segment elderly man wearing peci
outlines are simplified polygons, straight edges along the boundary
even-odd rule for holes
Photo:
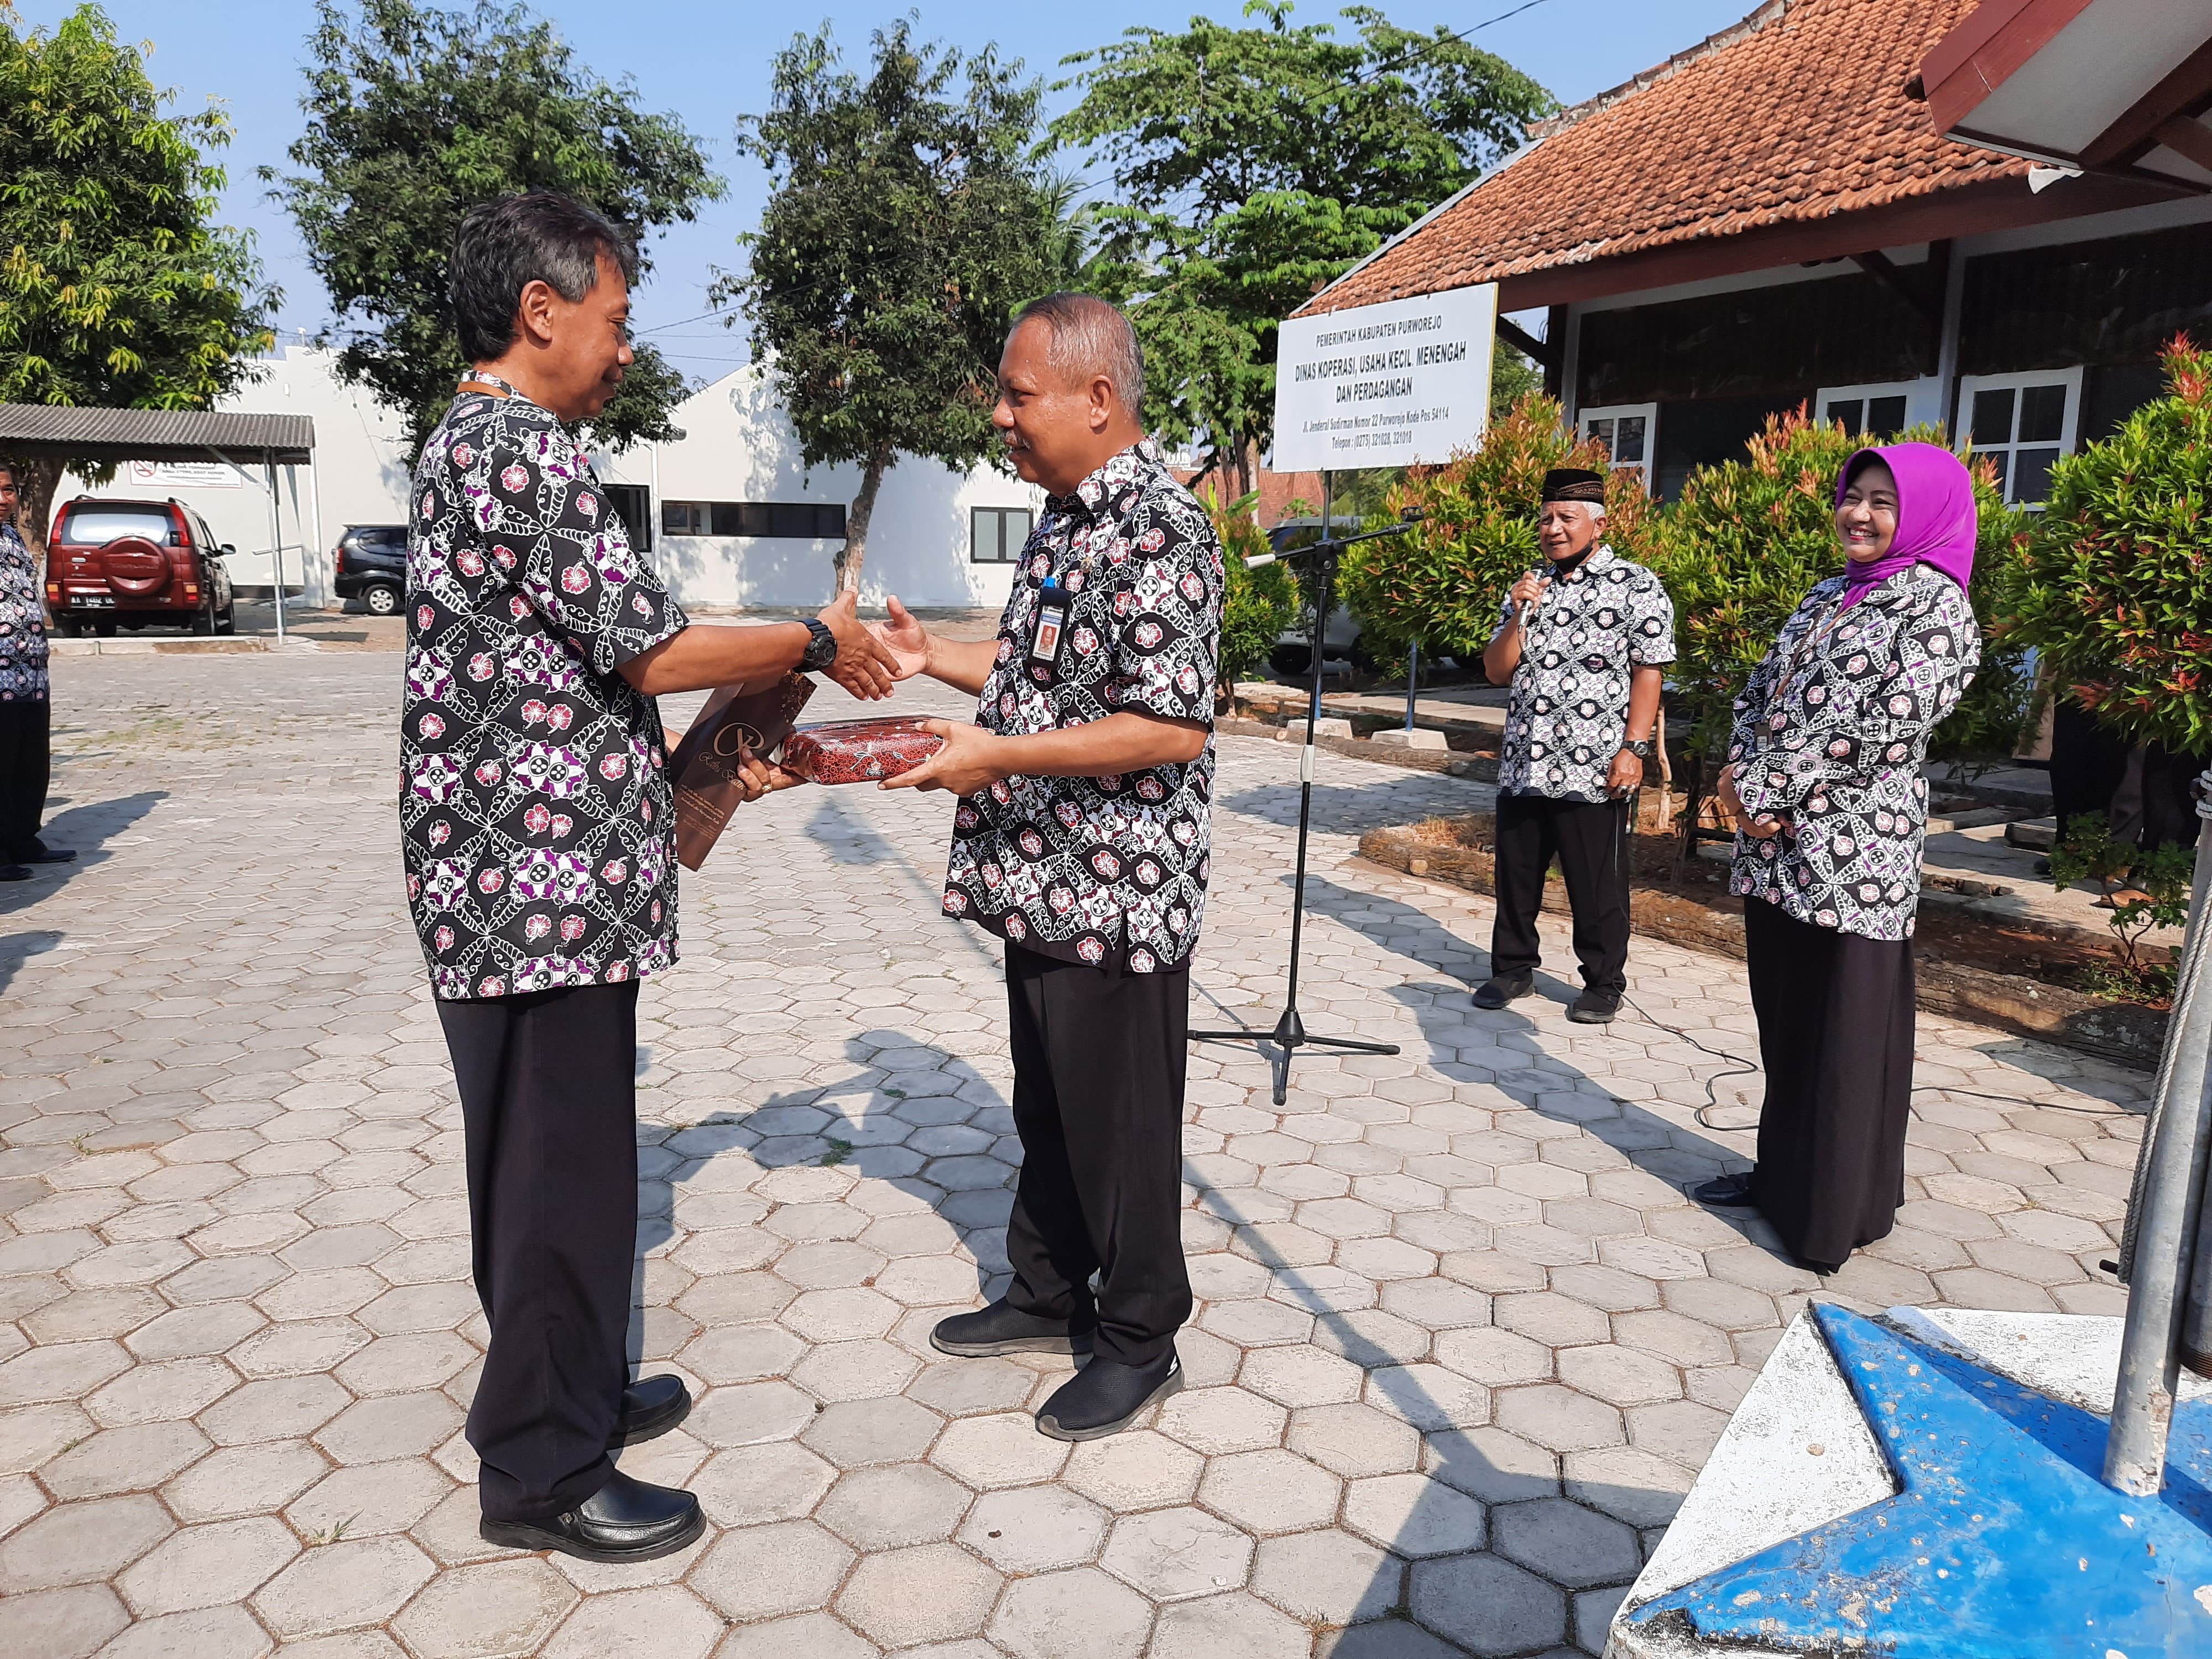
[[[635,1086],[639,980],[677,960],[675,818],[655,695],[754,679],[803,665],[827,672],[858,696],[888,694],[893,659],[858,621],[849,592],[814,621],[750,627],[694,627],[630,543],[572,428],[602,411],[631,360],[626,325],[636,258],[626,234],[570,198],[539,191],[477,207],[461,222],[450,271],[465,371],[450,409],[425,442],[411,484],[400,813],[407,890],[461,1097],[475,1279],[490,1334],[466,1430],[478,1458],[483,1536],[495,1544],[615,1562],[647,1560],[685,1547],[704,1525],[692,1494],[623,1475],[610,1451],[672,1429],[690,1406],[679,1377],[629,1380],[625,1353],[637,1224]],[[750,762],[750,795],[789,781]]]
[[[880,636],[899,657],[902,677],[922,672],[980,699],[975,724],[929,723],[946,743],[925,765],[885,784],[958,795],[944,910],[1003,938],[1014,1082],[1012,1105],[1024,1156],[1006,1239],[1013,1280],[1001,1301],[940,1322],[932,1337],[939,1351],[969,1357],[1028,1349],[1092,1356],[1036,1413],[1041,1432],[1072,1441],[1112,1434],[1182,1383],[1174,1336],[1192,1306],[1181,1240],[1181,1154],[1188,981],[1209,869],[1213,715],[1224,558],[1208,516],[1170,475],[1139,423],[1143,368],[1135,333],[1118,309],[1091,296],[1062,293],[1021,312],[1001,356],[994,418],[1018,473],[1050,492],[1046,512],[1028,544],[995,641],[959,643],[929,633],[894,600]]]
[[[1627,840],[1629,802],[1642,781],[1660,704],[1663,665],[1674,660],[1672,604],[1656,574],[1617,556],[1601,539],[1605,522],[1604,476],[1584,469],[1554,469],[1544,479],[1537,533],[1548,568],[1523,573],[1504,599],[1499,626],[1481,659],[1488,679],[1511,686],[1498,777],[1492,978],[1474,994],[1475,1006],[1495,1010],[1532,992],[1540,955],[1536,923],[1547,869],[1556,855],[1565,877],[1584,989],[1567,1011],[1571,1021],[1608,1024],[1622,1000],[1629,933]]]

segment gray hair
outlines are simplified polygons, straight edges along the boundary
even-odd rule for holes
[[[1127,314],[1109,302],[1086,294],[1062,290],[1032,301],[1015,314],[1013,330],[1031,320],[1042,320],[1052,336],[1046,359],[1055,371],[1072,382],[1103,374],[1133,416],[1141,418],[1145,378],[1142,349]]]

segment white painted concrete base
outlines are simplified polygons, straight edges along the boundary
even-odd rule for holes
[[[1448,749],[1447,737],[1443,732],[1423,729],[1395,728],[1381,730],[1371,734],[1370,740],[1380,745],[1406,748],[1411,750],[1443,751]]]
[[[1897,1489],[1886,1460],[1808,1312],[1798,1315],[1740,1405],[1669,1528],[1617,1613],[1605,1653],[1611,1659],[1771,1659],[1767,1650],[1626,1629],[1626,1614],[1634,1607],[1811,1528],[1893,1496]],[[2026,1386],[2098,1415],[2110,1414],[2124,1322],[2118,1317],[1895,1308],[1884,1321],[1910,1337],[1949,1351]],[[2212,1384],[2184,1374],[2183,1399],[2212,1395]]]

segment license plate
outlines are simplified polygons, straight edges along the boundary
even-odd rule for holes
[[[82,608],[115,608],[116,601],[112,596],[97,595],[73,596],[71,601],[72,606]]]

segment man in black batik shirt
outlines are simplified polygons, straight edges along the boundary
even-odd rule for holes
[[[1629,936],[1627,814],[1652,750],[1665,664],[1674,660],[1672,604],[1656,574],[1617,556],[1602,541],[1605,477],[1587,469],[1553,469],[1544,480],[1538,534],[1549,568],[1524,573],[1503,601],[1499,625],[1481,660],[1490,681],[1511,686],[1498,777],[1492,978],[1474,994],[1476,1006],[1493,1010],[1531,992],[1540,957],[1536,922],[1547,869],[1558,855],[1573,916],[1573,942],[1586,987],[1567,1012],[1577,1024],[1610,1023],[1624,995]]]
[[[568,198],[538,191],[482,205],[463,220],[452,262],[453,299],[470,372],[422,451],[411,486],[400,813],[408,902],[424,951],[464,1111],[474,1278],[489,1327],[487,1356],[468,1419],[487,1540],[605,1561],[645,1560],[684,1547],[704,1525],[692,1495],[623,1475],[609,1452],[673,1428],[690,1406],[680,1377],[629,1380],[625,1354],[636,1230],[635,1019],[640,979],[677,959],[674,815],[655,695],[758,678],[800,665],[825,670],[860,696],[887,694],[893,659],[858,622],[850,593],[813,622],[744,628],[695,628],[629,543],[570,426],[600,412],[631,359],[625,324],[636,258],[623,232]],[[747,799],[787,781],[748,761]]]
[[[1038,1411],[1040,1431],[1071,1441],[1111,1434],[1182,1383],[1173,1336],[1192,1306],[1180,1235],[1180,1166],[1189,969],[1207,881],[1223,555],[1208,516],[1169,473],[1139,424],[1143,368],[1134,333],[1120,311],[1091,296],[1059,294],[1020,313],[1001,360],[995,418],[1019,475],[1049,491],[1047,511],[1025,547],[996,640],[962,644],[929,634],[894,600],[880,636],[901,659],[902,675],[923,672],[980,697],[975,724],[929,723],[947,742],[928,763],[884,786],[946,790],[958,796],[944,909],[1005,939],[1016,1121],[1024,1157],[1006,1242],[1014,1279],[1004,1300],[939,1323],[932,1340],[944,1352],[1091,1352],[1091,1361]]]

